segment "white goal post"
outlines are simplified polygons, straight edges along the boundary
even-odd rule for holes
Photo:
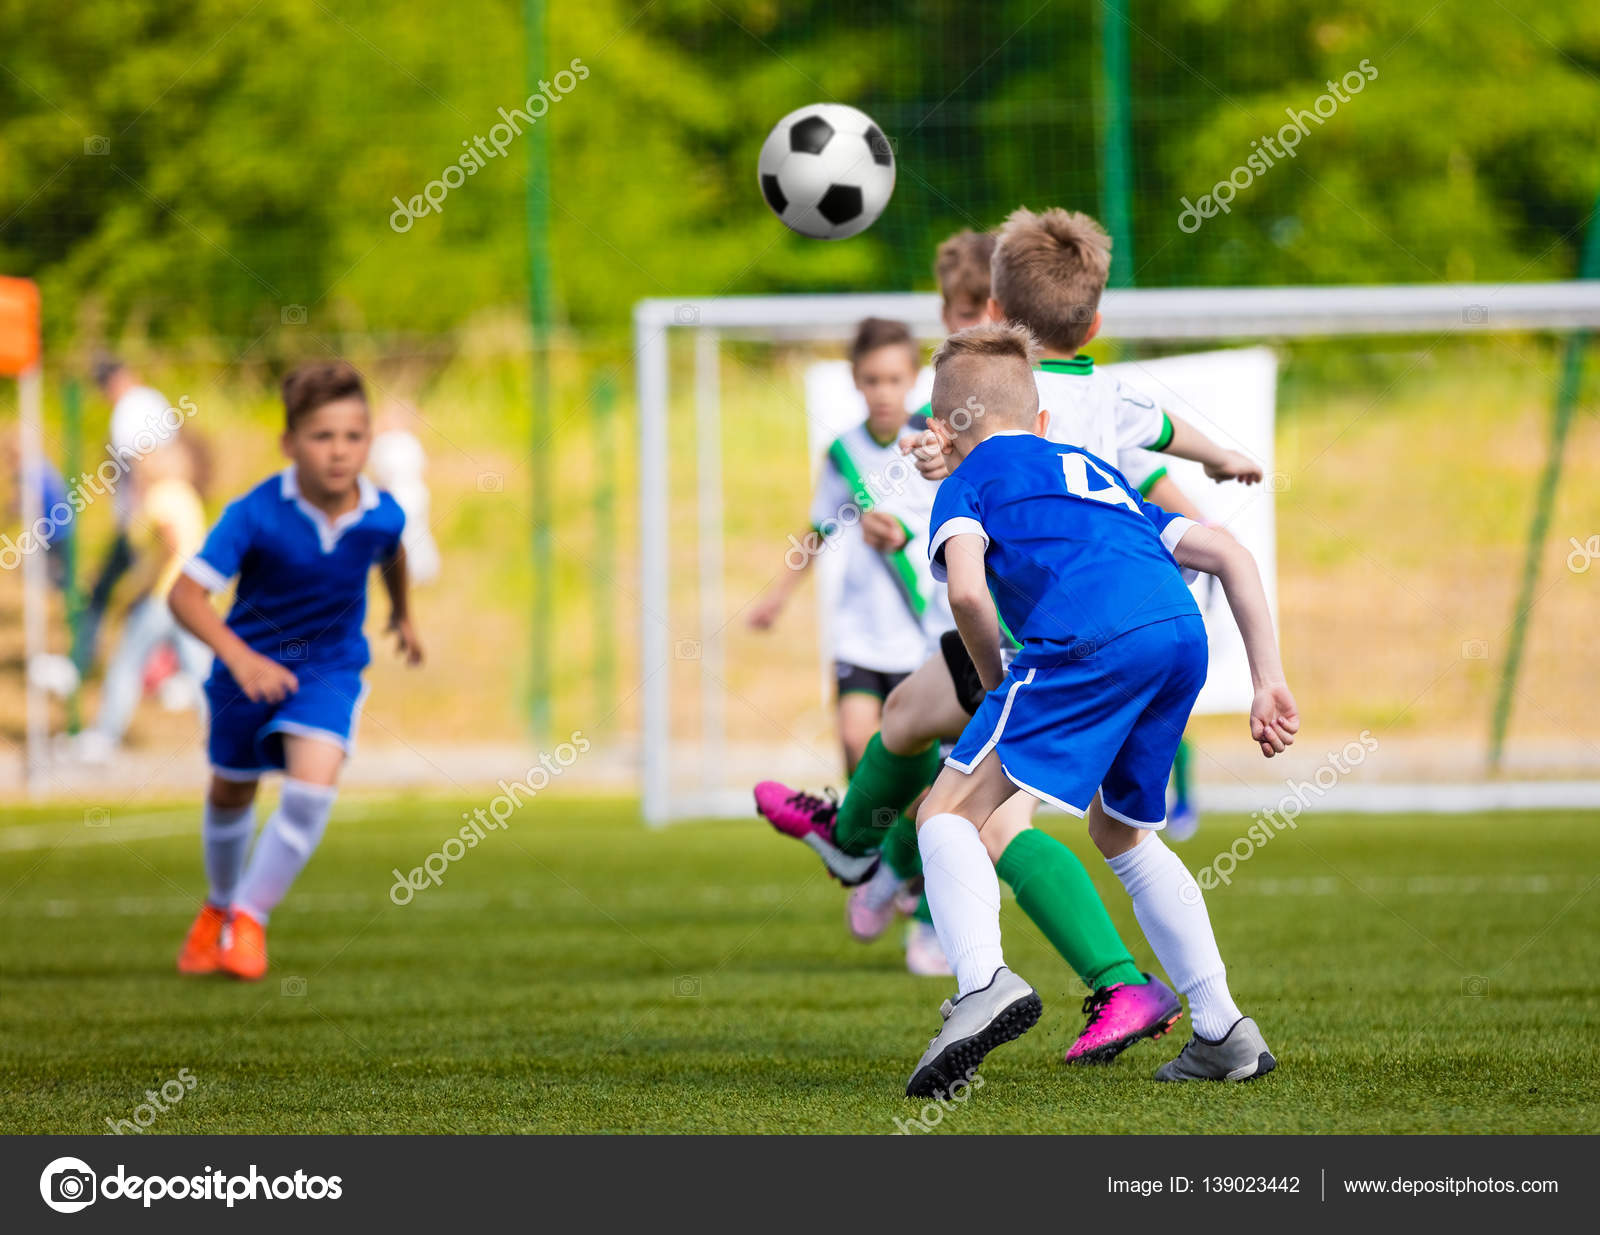
[[[847,340],[862,317],[875,316],[904,321],[924,341],[942,338],[938,297],[930,293],[744,296],[641,300],[633,316],[639,431],[641,785],[644,820],[655,827],[679,818],[739,815],[751,811],[748,791],[715,784],[725,745],[720,624],[724,620],[720,474],[721,428],[719,359],[721,338],[823,343]],[[1520,330],[1562,332],[1600,328],[1600,282],[1567,281],[1542,283],[1109,290],[1101,303],[1110,335],[1119,341],[1210,342],[1221,340],[1263,341],[1357,335],[1501,333]],[[674,793],[672,770],[671,672],[675,637],[670,618],[668,420],[670,335],[677,330],[697,335],[693,354],[698,532],[699,662],[702,695],[698,790]]]

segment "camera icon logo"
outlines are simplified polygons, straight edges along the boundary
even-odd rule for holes
[[[673,993],[675,997],[686,998],[700,997],[701,991],[701,979],[697,976],[680,976],[674,979]]]
[[[291,304],[282,307],[280,316],[282,325],[306,325],[308,317],[307,309],[304,305]]]
[[[689,638],[676,640],[675,653],[678,659],[685,660],[697,660],[701,658],[702,646],[700,640]]]
[[[1290,488],[1290,478],[1287,473],[1279,472],[1274,472],[1267,475],[1265,479],[1265,487],[1268,492],[1276,493],[1287,492]]]
[[[308,651],[308,642],[301,639],[291,639],[281,642],[280,647],[280,652],[284,660],[291,661],[301,661],[306,659]]]
[[[1461,985],[1461,993],[1463,997],[1487,997],[1490,983],[1487,977],[1476,975],[1463,977]]]
[[[97,1178],[95,1172],[81,1159],[69,1156],[55,1159],[44,1168],[40,1181],[41,1196],[47,1206],[56,1212],[71,1213],[80,1211],[95,1202],[97,1195]]]
[[[673,315],[673,324],[678,325],[691,325],[698,324],[700,320],[700,310],[698,305],[689,303],[681,303],[674,306]]]
[[[84,139],[84,153],[88,156],[99,156],[108,155],[110,148],[110,139],[102,135],[92,135]]]
[[[476,483],[479,493],[501,493],[504,489],[504,478],[502,474],[493,472],[479,473]]]
[[[1463,642],[1461,648],[1462,659],[1475,660],[1487,660],[1489,653],[1489,646],[1486,640],[1479,639],[1471,639]]]
[[[307,979],[297,976],[290,976],[280,980],[280,995],[287,997],[302,997],[306,995],[307,989]]]
[[[1480,304],[1472,304],[1464,307],[1462,313],[1463,324],[1474,325],[1486,324],[1489,320],[1489,306]]]
[[[93,807],[85,810],[84,815],[84,823],[86,827],[104,828],[110,826],[111,816],[109,810],[101,807]]]

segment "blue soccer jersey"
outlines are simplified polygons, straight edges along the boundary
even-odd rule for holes
[[[361,476],[358,507],[333,521],[302,497],[292,465],[230,504],[196,556],[186,564],[185,573],[210,591],[221,590],[234,575],[238,577],[235,600],[226,620],[231,630],[255,652],[289,665],[361,670],[370,658],[363,630],[370,568],[392,558],[398,550],[405,517],[397,502]],[[219,659],[215,674],[227,675]]]
[[[1193,522],[1143,501],[1132,485],[1111,464],[1077,447],[1060,445],[1028,432],[998,432],[980,443],[940,485],[933,508],[929,549],[935,579],[945,580],[944,545],[954,534],[971,533],[984,537],[986,572],[999,615],[1022,649],[1013,663],[1022,668],[1073,662],[1140,626],[1199,613],[1170,551]]]

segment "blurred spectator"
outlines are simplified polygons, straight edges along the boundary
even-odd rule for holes
[[[94,365],[94,381],[111,405],[108,451],[126,466],[138,456],[140,434],[168,435],[163,427],[169,403],[161,393],[140,383],[135,372],[116,358],[104,357]],[[118,479],[113,497],[117,530],[97,573],[76,631],[72,658],[80,673],[86,673],[94,661],[99,629],[117,585],[132,564],[133,556],[128,529],[138,504],[138,479],[131,468]]]
[[[202,683],[210,670],[211,654],[200,641],[179,628],[167,604],[167,594],[186,561],[202,547],[208,527],[199,487],[206,482],[210,463],[202,444],[190,432],[138,459],[133,469],[141,494],[140,509],[129,528],[133,577],[140,595],[131,608],[106,672],[98,719],[76,740],[75,753],[86,762],[99,762],[109,757],[121,742],[146,687],[146,661],[165,644],[173,647],[181,676],[163,688],[164,702],[184,702],[203,709]]]
[[[431,497],[425,481],[426,456],[421,442],[409,427],[416,414],[408,409],[396,407],[386,410],[378,425],[369,457],[369,468],[376,484],[394,497],[407,518],[401,540],[406,554],[408,577],[413,586],[428,584],[437,578],[441,567],[440,553],[431,531],[430,518]]]

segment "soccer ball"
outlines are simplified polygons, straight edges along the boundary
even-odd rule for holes
[[[840,104],[821,103],[798,109],[783,117],[774,127],[762,147],[758,162],[758,180],[764,199],[782,223],[799,234],[818,239],[842,239],[859,234],[874,223],[889,201],[895,182],[895,162],[889,143],[872,119],[855,108]]]

